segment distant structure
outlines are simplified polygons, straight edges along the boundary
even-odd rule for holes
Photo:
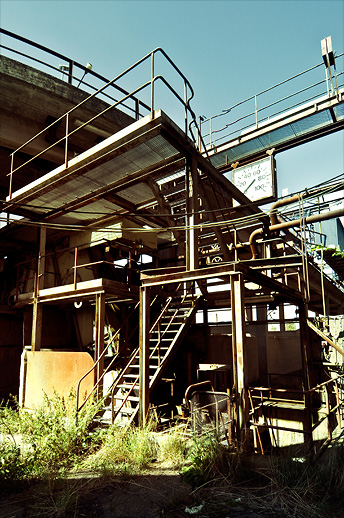
[[[160,421],[190,418],[196,430],[215,425],[228,441],[243,450],[264,453],[274,448],[301,446],[318,450],[341,430],[343,378],[343,344],[344,282],[343,255],[330,253],[321,237],[328,223],[338,228],[338,244],[342,247],[342,229],[339,218],[344,215],[344,207],[321,202],[330,191],[334,200],[344,185],[343,175],[305,192],[277,199],[277,175],[274,157],[281,151],[344,128],[344,89],[337,81],[336,64],[328,38],[323,53],[327,76],[312,98],[295,99],[294,105],[278,108],[275,115],[258,106],[260,96],[251,96],[256,108],[246,120],[242,114],[225,123],[225,135],[216,130],[215,123],[231,116],[235,107],[209,119],[197,118],[191,107],[193,89],[184,74],[161,48],[155,50],[111,81],[95,73],[89,63],[85,67],[56,52],[2,29],[3,52],[1,59],[0,192],[3,218],[0,233],[0,389],[3,399],[15,394],[23,407],[36,408],[45,393],[65,395],[74,387],[79,410],[92,393],[108,398],[101,420],[143,423],[152,412]],[[157,71],[157,56],[169,66],[182,85],[181,93]],[[156,94],[158,83],[170,95],[174,113],[165,114]],[[147,63],[150,74],[129,91],[124,87],[142,64]],[[267,202],[271,203],[269,214],[260,208]],[[234,125],[243,118],[245,128]]]

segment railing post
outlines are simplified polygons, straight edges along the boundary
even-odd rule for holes
[[[104,369],[104,336],[105,314],[105,293],[101,293],[96,295],[96,304],[95,325],[96,329],[95,346],[95,357],[94,359],[97,364],[96,371],[96,381],[98,385],[97,395],[102,397],[103,383],[101,382],[102,376]]]
[[[336,398],[337,410],[338,420],[339,428],[341,428],[341,422],[340,405],[340,401],[338,385],[337,380],[335,380],[335,386]]]
[[[74,260],[74,290],[76,290],[77,280],[77,265],[78,249],[79,248],[75,247]]]
[[[327,383],[325,386],[325,397],[326,403],[327,421],[328,435],[328,439],[331,440],[332,438],[332,431],[330,421],[330,405],[329,388]]]
[[[68,142],[69,124],[69,113],[67,113],[66,116],[66,126],[65,143],[65,166],[67,169],[68,165]]]
[[[9,195],[9,199],[13,198],[12,197],[12,193],[13,179],[13,175],[14,157],[14,153],[12,153],[11,156],[11,160],[10,177]]]
[[[258,128],[258,116],[257,101],[257,95],[254,96],[255,102],[255,114],[256,124],[256,128]]]
[[[152,52],[151,55],[151,117],[153,120],[154,116],[154,52]]]
[[[71,84],[72,84],[73,74],[73,67],[74,61],[70,60],[72,61],[69,61],[68,78],[68,83]]]
[[[187,137],[188,129],[188,120],[187,101],[187,85],[185,79],[184,81],[184,108],[185,126],[185,134]]]
[[[135,99],[135,119],[138,120],[139,120],[140,113],[139,110],[140,109],[139,106],[139,101],[136,97]]]

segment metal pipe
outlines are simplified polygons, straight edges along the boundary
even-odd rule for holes
[[[301,226],[302,222],[308,224],[327,220],[337,218],[344,216],[344,208],[336,210],[319,214],[315,214],[307,217],[303,220],[299,219],[288,221],[284,221],[280,223],[274,224],[269,226],[267,230],[269,232],[279,231]],[[257,259],[259,256],[257,245],[257,240],[258,236],[263,235],[264,229],[256,229],[250,236],[249,241],[252,254],[252,259]]]
[[[288,205],[292,203],[297,202],[302,199],[305,199],[311,196],[319,194],[324,194],[324,187],[321,187],[293,195],[287,198],[280,199],[275,202],[271,207],[270,212],[270,217],[271,225],[275,225],[284,221],[279,214],[278,215],[276,209],[283,206]]]

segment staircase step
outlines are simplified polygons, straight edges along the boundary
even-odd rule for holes
[[[118,385],[117,388],[122,389],[129,391],[132,387],[132,384],[127,384],[123,383]],[[139,384],[137,383],[134,388],[133,390],[139,390]],[[118,397],[115,394],[114,398]]]
[[[136,408],[130,408],[122,407],[120,410],[120,407],[114,407],[114,412],[116,415],[117,411],[119,416],[124,415],[132,415],[135,411],[136,413]]]
[[[171,340],[171,338],[160,338],[160,342],[170,342]],[[152,338],[151,337],[150,342],[159,342],[159,338]]]
[[[118,395],[114,396],[114,400],[125,400],[123,399],[127,398],[127,401],[133,402],[137,402],[139,401],[139,397],[137,396],[129,395],[128,398],[126,394],[120,394],[122,395]]]

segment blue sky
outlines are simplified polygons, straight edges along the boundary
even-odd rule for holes
[[[210,116],[268,87],[321,62],[320,40],[331,35],[334,49],[338,54],[344,52],[344,2],[327,0],[272,1],[236,0],[147,1],[83,0],[0,0],[1,26],[53,49],[81,63],[91,62],[95,71],[111,79],[154,48],[162,46],[188,78],[196,92],[193,107],[197,114]],[[334,135],[279,155],[277,160],[279,189],[289,186],[290,192],[307,187],[342,173],[344,168],[343,131]],[[323,68],[321,78],[326,76]]]

